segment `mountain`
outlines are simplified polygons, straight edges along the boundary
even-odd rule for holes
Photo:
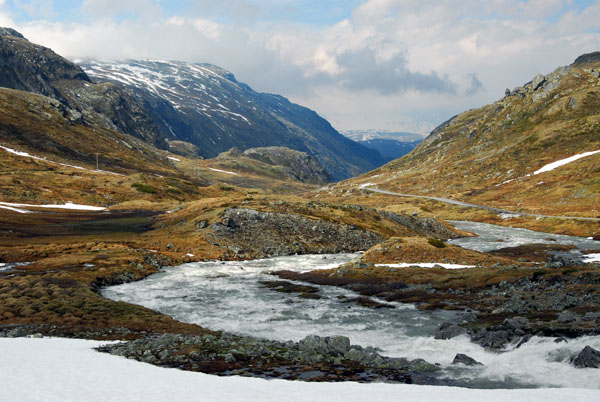
[[[381,188],[403,193],[445,197],[528,212],[588,216],[600,216],[600,151],[600,124],[600,52],[580,56],[572,65],[558,68],[548,75],[537,74],[530,82],[506,92],[506,96],[492,104],[462,113],[439,126],[411,153],[355,180],[347,182],[350,186],[368,182]]]
[[[99,62],[95,61],[81,64],[86,73],[96,81],[121,85],[131,92],[135,98],[150,114],[154,123],[164,138],[174,144],[172,151],[178,152],[184,142],[192,144],[200,157],[211,158],[233,147],[243,150],[271,146],[286,147],[306,153],[316,158],[328,171],[335,181],[356,175],[381,165],[384,160],[379,154],[341,135],[325,120],[312,110],[293,103],[281,96],[256,92],[247,85],[236,80],[233,74],[217,66],[166,61],[130,61],[117,63]]]
[[[384,138],[374,138],[372,139],[359,141],[360,143],[369,148],[377,151],[385,158],[389,161],[402,157],[412,151],[422,140],[410,141],[402,141],[394,139]]]
[[[166,148],[167,144],[160,134],[146,110],[134,101],[128,92],[120,86],[109,83],[95,84],[81,68],[47,48],[30,42],[17,32],[8,28],[0,28],[0,86],[44,95],[57,100],[61,103],[62,113],[72,121],[114,130],[130,134],[160,148]]]
[[[359,142],[377,139],[391,139],[403,142],[410,142],[423,140],[424,136],[417,133],[396,131],[368,129],[369,130],[349,130],[341,131],[341,133],[347,137]]]

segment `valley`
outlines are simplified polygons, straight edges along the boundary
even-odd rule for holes
[[[209,64],[132,60],[121,63],[87,62],[81,67],[7,29],[0,32],[3,72],[0,78],[0,265],[0,337],[59,337],[122,341],[99,347],[99,351],[160,366],[220,375],[325,382],[337,381],[382,382],[477,388],[567,387],[597,389],[600,341],[600,203],[600,108],[600,53],[591,54],[511,91],[496,103],[465,112],[442,124],[405,156],[383,165],[385,157],[339,134],[323,117],[280,96],[256,92],[225,70]],[[46,81],[27,81],[37,74]]]

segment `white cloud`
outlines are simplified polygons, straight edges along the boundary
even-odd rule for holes
[[[261,19],[269,5],[296,7],[298,2],[292,0],[257,2],[242,0],[219,1],[195,0],[184,15],[169,15],[156,0],[85,0],[81,9],[88,18],[84,23],[28,22],[15,27],[31,40],[45,45],[70,58],[124,59],[129,58],[175,59],[194,62],[210,62],[230,70],[257,90],[280,93],[315,109],[332,120],[339,129],[366,128],[411,129],[422,130],[446,119],[452,114],[496,100],[504,94],[504,88],[523,84],[539,72],[546,73],[560,65],[569,64],[579,54],[596,50],[599,42],[600,4],[596,3],[581,11],[572,8],[557,19],[557,14],[573,3],[568,0],[465,0],[461,1],[375,0],[366,1],[354,10],[351,17],[328,26]],[[0,22],[10,26],[13,20],[5,13],[0,15]]]

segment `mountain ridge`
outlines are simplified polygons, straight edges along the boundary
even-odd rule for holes
[[[97,81],[119,83],[133,92],[139,103],[144,104],[164,137],[170,141],[181,141],[188,142],[199,148],[200,155],[209,158],[234,147],[242,150],[270,146],[283,146],[313,155],[330,173],[334,181],[358,174],[383,163],[383,158],[378,153],[344,137],[314,111],[291,102],[281,95],[256,92],[246,84],[237,81],[232,73],[220,67],[204,63],[188,63],[176,61],[142,60],[130,60],[122,62],[106,62],[90,61],[82,64],[83,70]]]
[[[63,114],[73,122],[130,134],[160,149],[187,153],[190,148],[197,157],[212,158],[234,147],[241,149],[282,146],[309,154],[317,159],[334,181],[351,177],[377,167],[385,162],[381,154],[344,137],[314,111],[291,102],[283,96],[256,92],[247,85],[236,80],[233,74],[219,67],[200,63],[149,61],[133,61],[126,65],[115,63],[92,63],[87,65],[88,72],[48,48],[30,42],[15,30],[5,28],[0,30],[0,86],[36,93],[54,98],[62,104]]]

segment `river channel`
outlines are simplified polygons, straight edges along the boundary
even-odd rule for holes
[[[453,313],[445,311],[433,312],[420,311],[411,304],[394,303],[394,309],[372,309],[342,302],[344,298],[357,296],[355,292],[337,287],[319,286],[320,300],[302,299],[289,294],[273,291],[259,282],[274,279],[270,273],[280,270],[291,270],[301,272],[334,267],[357,258],[358,254],[292,256],[240,262],[215,261],[190,263],[175,267],[169,267],[142,281],[105,288],[102,293],[107,298],[135,303],[161,312],[182,321],[194,323],[213,330],[222,330],[237,334],[279,340],[298,340],[313,334],[324,336],[341,335],[349,337],[352,343],[380,348],[383,355],[412,359],[421,358],[433,363],[439,363],[443,370],[441,375],[460,380],[471,386],[516,388],[523,387],[569,387],[600,388],[600,371],[592,369],[575,369],[567,360],[587,345],[600,350],[600,336],[579,338],[559,343],[550,338],[535,337],[518,349],[513,347],[502,353],[487,351],[464,336],[448,340],[433,339],[434,330],[443,322],[453,318]],[[457,353],[465,353],[485,365],[471,368],[450,364]]]

